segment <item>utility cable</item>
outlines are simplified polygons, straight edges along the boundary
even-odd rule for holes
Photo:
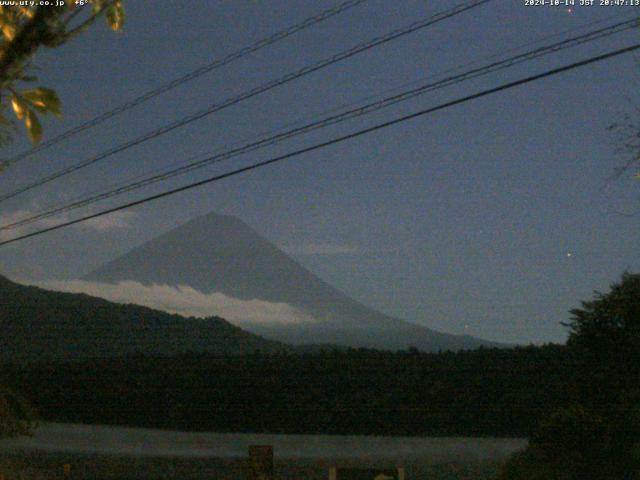
[[[1,202],[89,166],[111,156],[148,141],[201,119],[226,108],[321,69],[401,37],[490,2],[492,0],[474,0],[457,6],[411,24],[369,41],[356,46],[294,72],[228,99],[219,104],[213,104],[208,108],[187,116],[97,155],[60,170],[10,192],[0,196]]]
[[[400,102],[406,101],[428,92],[499,71],[536,58],[600,39],[639,26],[640,19],[635,18],[542,47],[456,75],[448,77],[433,83],[429,83],[339,114],[327,117],[287,131],[199,160],[191,162],[179,167],[125,184],[119,187],[42,212],[0,227],[0,231],[15,228],[79,208],[171,178],[246,153],[275,144],[293,137],[383,109]]]
[[[174,79],[147,92],[113,109],[103,113],[40,144],[3,161],[5,167],[49,148],[77,134],[92,128],[159,95],[164,93],[214,70],[229,64],[243,57],[286,38],[300,31],[310,27],[361,4],[369,0],[348,0],[334,7],[319,13],[291,26],[231,53],[222,58]]]
[[[640,49],[640,43],[631,46],[616,50],[597,56],[514,81],[429,108],[393,119],[379,124],[297,150],[221,174],[217,175],[134,201],[33,232],[0,242],[0,246],[10,244],[57,230],[89,220],[186,191],[211,183],[273,164],[355,138],[438,111],[519,86],[536,81],[591,64],[622,55]]]

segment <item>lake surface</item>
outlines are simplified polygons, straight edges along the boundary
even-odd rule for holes
[[[504,460],[515,451],[524,448],[527,443],[526,439],[447,437],[438,438],[311,435],[284,435],[217,433],[193,433],[146,429],[73,424],[45,423],[38,428],[33,437],[22,437],[0,441],[0,452],[33,451],[139,456],[198,458],[246,458],[249,445],[273,445],[275,458],[300,459],[392,459],[396,461],[426,461],[432,463]]]

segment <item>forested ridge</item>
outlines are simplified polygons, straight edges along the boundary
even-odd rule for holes
[[[401,435],[527,436],[537,421],[567,401],[570,394],[572,354],[563,346],[548,345],[541,347],[524,347],[509,349],[482,349],[452,353],[429,354],[412,350],[396,352],[356,349],[308,354],[279,353],[226,356],[194,353],[163,357],[138,355],[82,361],[2,366],[2,381],[12,384],[32,400],[42,419],[50,421],[111,424],[197,431]]]
[[[640,350],[638,322],[640,318],[640,274],[624,273],[608,293],[594,292],[593,297],[570,311],[568,344],[506,348],[484,348],[454,352],[426,353],[414,348],[393,352],[367,349],[340,349],[317,345],[306,352],[288,347],[262,350],[257,342],[248,350],[227,353],[193,350],[169,336],[162,339],[178,348],[180,353],[147,353],[135,350],[116,356],[69,356],[76,360],[9,361],[0,364],[0,383],[32,403],[42,420],[158,428],[192,431],[409,436],[513,436],[530,438],[528,448],[512,457],[500,472],[500,480],[595,479],[640,479],[640,392],[637,381],[640,376]],[[86,301],[99,308],[101,300],[75,295],[56,307],[41,290],[34,290],[41,305],[25,303],[22,309],[16,306],[15,315],[28,315],[30,308],[45,308],[57,315],[62,308],[69,322],[76,316],[88,313]],[[25,339],[47,331],[37,329],[40,318],[31,316],[30,330],[23,326]],[[230,339],[259,339],[218,319],[227,331],[241,334]],[[170,315],[160,319],[161,324],[200,322]],[[108,314],[119,310],[107,307],[99,316],[101,325],[111,328]],[[92,330],[85,330],[83,338],[90,346]],[[5,307],[29,298],[5,300]],[[143,314],[158,315],[154,310],[140,309]],[[106,337],[95,337],[95,342],[110,342]],[[140,307],[123,306],[125,313]],[[10,326],[11,316],[3,318]]]
[[[247,332],[217,316],[202,318],[186,317],[132,304],[120,304],[83,294],[56,292],[32,286],[24,286],[0,276],[0,361],[25,362],[67,360],[77,360],[85,358],[117,356],[138,353],[150,355],[171,355],[189,351],[222,354],[235,354],[250,353],[256,350],[269,351],[286,350],[292,347]]]

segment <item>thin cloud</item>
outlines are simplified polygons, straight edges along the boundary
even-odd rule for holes
[[[130,227],[132,221],[136,216],[135,212],[127,211],[118,211],[111,214],[89,220],[75,225],[75,227],[96,230],[102,232],[111,230],[122,229]],[[33,223],[9,229],[0,229],[0,241],[8,240],[37,229],[51,227],[72,219],[68,214],[64,213],[53,217],[44,218]],[[5,213],[0,213],[0,227],[21,221],[38,213],[39,209],[35,206],[31,209],[20,209]]]
[[[33,215],[34,211],[23,209],[19,209],[14,211],[0,214],[0,227],[18,222]],[[21,235],[33,229],[33,224],[7,229],[0,229],[0,240],[4,241]],[[60,223],[61,220],[53,218],[39,220],[35,225],[39,227],[44,228]]]
[[[116,284],[85,281],[81,280],[61,281],[50,281],[38,282],[37,286],[52,290],[76,293],[83,293],[119,303],[131,303],[185,316],[202,318],[217,315],[239,326],[272,325],[286,325],[313,322],[315,318],[288,304],[272,302],[257,299],[245,300],[236,298],[220,293],[204,293],[187,286],[151,285],[147,286],[135,281],[122,281]]]
[[[82,226],[100,231],[104,231],[118,229],[122,229],[130,227],[132,221],[136,216],[135,212],[123,210],[125,211],[117,211],[110,214],[94,218],[78,224],[78,226]]]
[[[296,247],[283,247],[286,252],[296,255],[328,255],[326,256],[335,255],[357,255],[363,252],[358,248],[353,246],[331,243],[308,243],[304,245]]]

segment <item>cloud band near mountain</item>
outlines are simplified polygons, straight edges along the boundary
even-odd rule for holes
[[[204,293],[187,286],[152,285],[148,286],[134,281],[124,281],[114,284],[77,280],[63,281],[53,280],[38,283],[37,286],[52,290],[76,293],[84,293],[118,303],[132,303],[189,317],[208,317],[217,315],[239,326],[272,325],[286,325],[313,322],[315,318],[288,304],[272,302],[256,299],[243,300],[220,293]]]

